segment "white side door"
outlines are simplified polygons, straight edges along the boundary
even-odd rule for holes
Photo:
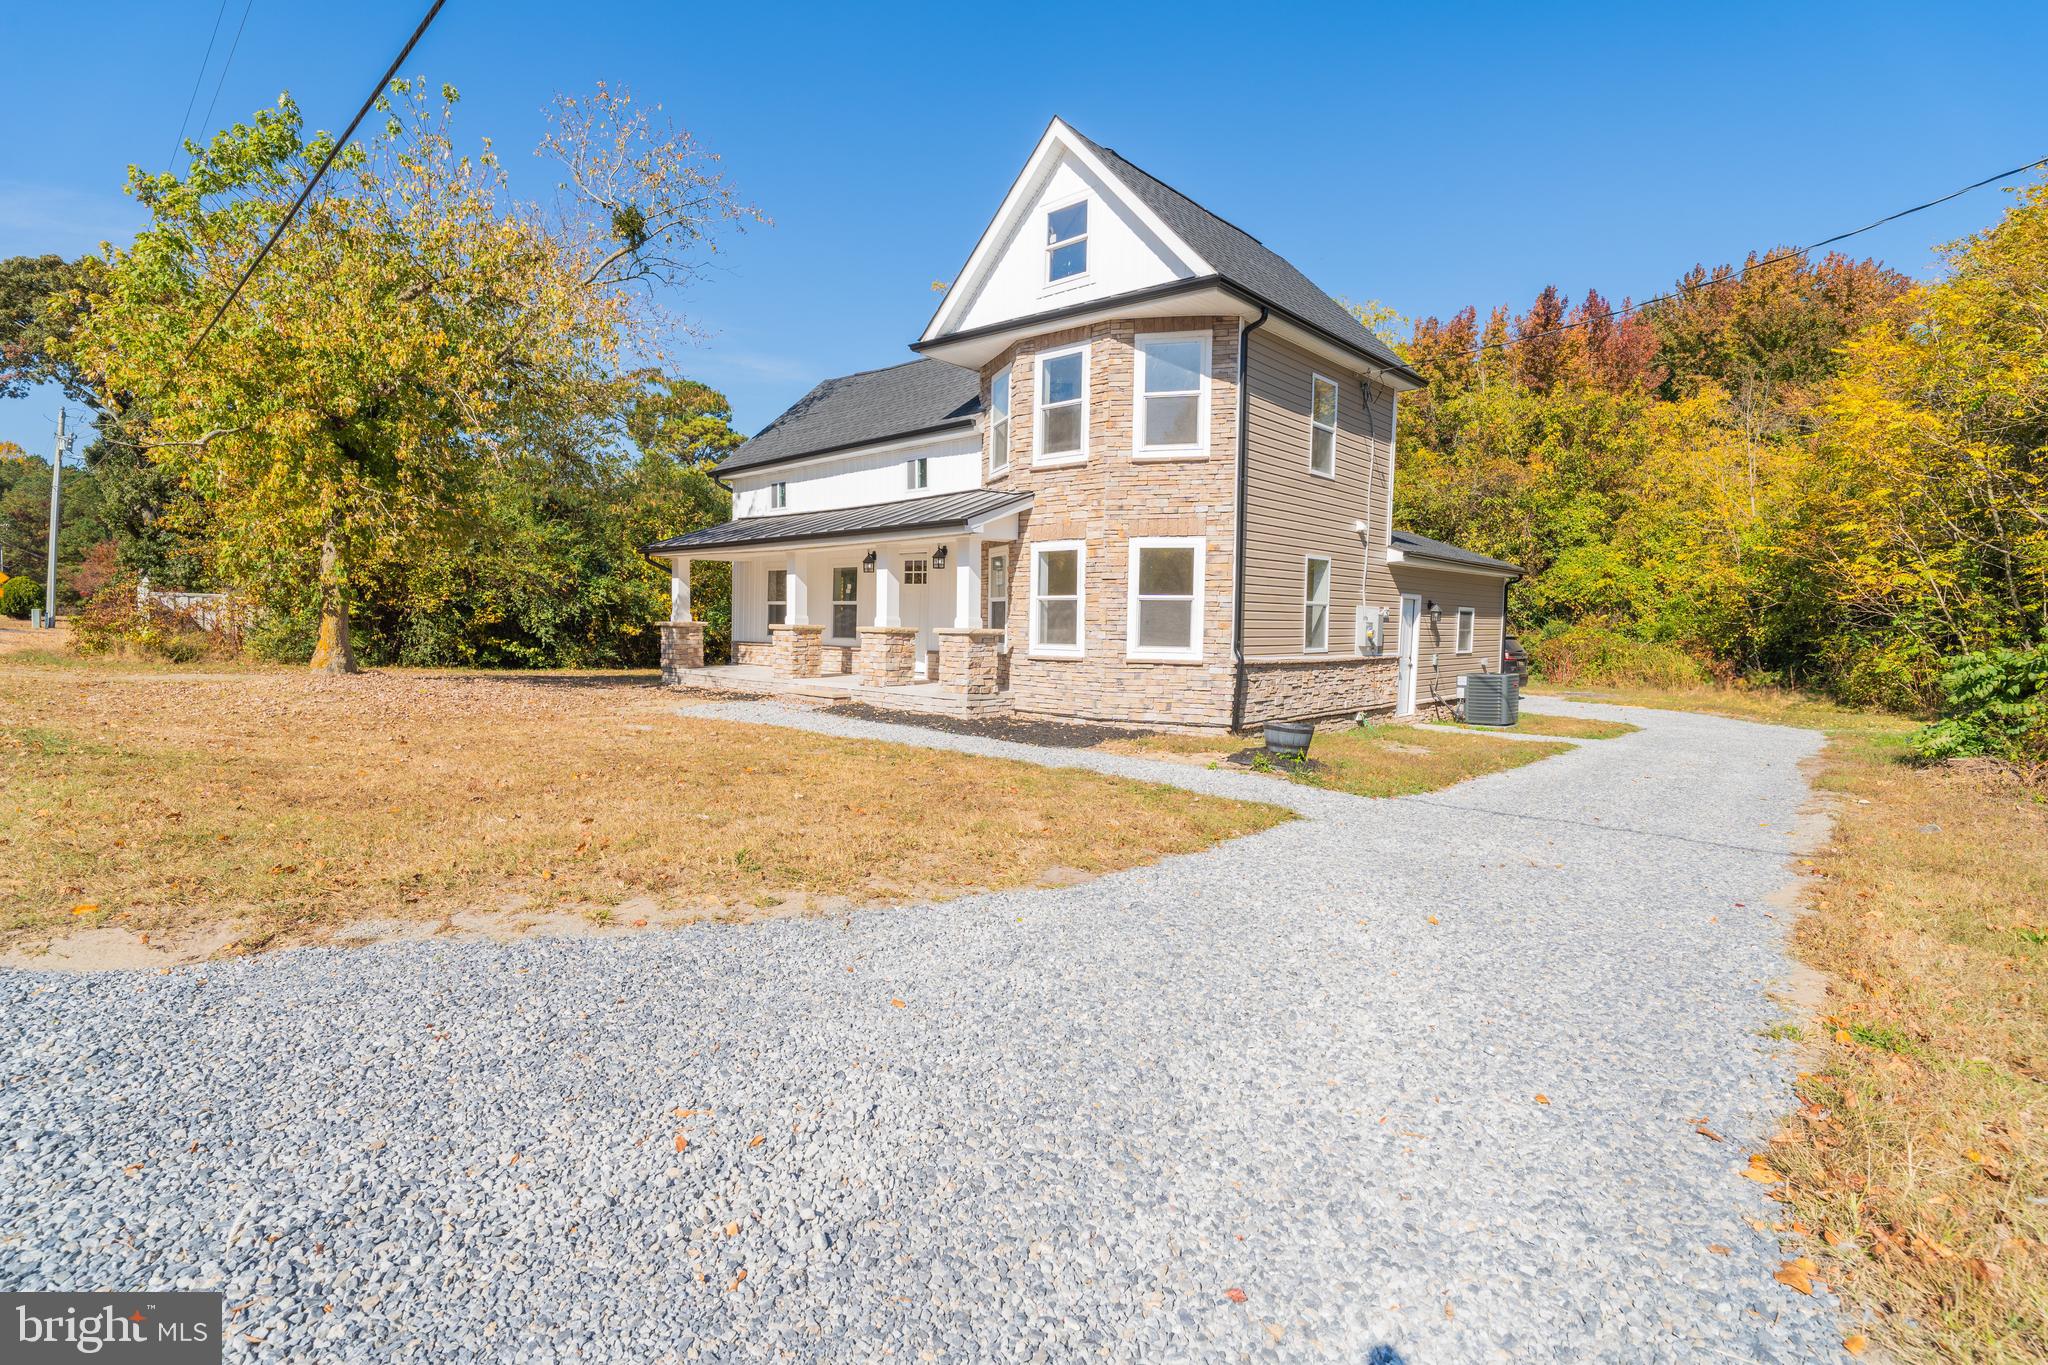
[[[931,571],[929,557],[905,557],[902,562],[901,619],[905,626],[917,628],[913,673],[917,679],[927,679],[929,659],[928,652],[936,640],[930,619],[931,591],[930,581]]]
[[[1421,613],[1421,598],[1417,595],[1403,594],[1400,600],[1400,618],[1398,640],[1399,656],[1397,694],[1397,715],[1413,714],[1415,708],[1419,647],[1419,621]]]

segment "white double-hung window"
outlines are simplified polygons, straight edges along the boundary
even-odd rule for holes
[[[1305,603],[1303,647],[1305,652],[1316,653],[1327,652],[1328,643],[1331,560],[1326,557],[1310,556],[1305,559]]]
[[[1320,476],[1336,478],[1336,437],[1338,418],[1338,387],[1336,383],[1320,375],[1312,375],[1309,465],[1312,472]]]
[[[918,457],[906,461],[907,477],[907,488],[914,491],[928,488],[929,482],[928,457]]]
[[[993,377],[990,389],[990,432],[989,469],[992,474],[1006,470],[1009,462],[1011,393],[1011,370],[1006,366]]]
[[[1032,603],[1029,644],[1031,654],[1052,657],[1083,657],[1085,598],[1084,586],[1085,545],[1077,540],[1042,543],[1033,547],[1031,573]]]
[[[1088,427],[1087,415],[1089,347],[1085,345],[1042,354],[1036,361],[1034,464],[1075,463],[1086,458]]]
[[[1127,631],[1127,655],[1135,660],[1198,661],[1202,655],[1203,581],[1204,543],[1200,538],[1134,538],[1131,542]]]
[[[770,508],[779,509],[787,507],[787,482],[776,481],[770,485],[769,496]]]
[[[1458,608],[1456,622],[1456,653],[1464,655],[1473,653],[1476,618],[1476,609],[1469,607]]]
[[[1007,630],[1008,620],[1009,571],[1007,554],[993,553],[989,557],[986,581],[986,621],[989,628]]]
[[[1204,453],[1208,435],[1209,336],[1201,333],[1141,335],[1136,339],[1139,373],[1140,406],[1136,436],[1138,457],[1169,457]]]
[[[857,567],[848,566],[833,569],[832,634],[835,639],[852,640],[857,639],[858,617],[858,591],[861,574]]]
[[[767,620],[770,625],[785,624],[787,619],[787,571],[783,569],[770,569],[767,574]]]
[[[1086,275],[1088,268],[1087,242],[1088,228],[1088,204],[1085,200],[1050,210],[1046,216],[1046,281],[1048,285]]]

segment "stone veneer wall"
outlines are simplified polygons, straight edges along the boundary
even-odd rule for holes
[[[1231,659],[1233,520],[1235,485],[1237,319],[1162,318],[1112,321],[1030,338],[983,368],[983,388],[1006,363],[1012,366],[1011,456],[1008,470],[989,479],[989,487],[1035,493],[1034,507],[1020,518],[1019,542],[987,547],[1010,553],[1008,689],[1013,708],[1020,713],[1187,727],[1223,727],[1229,724],[1233,680]],[[1130,538],[1147,536],[1201,536],[1204,541],[1203,659],[1196,663],[1137,662],[1125,658]],[[1135,337],[1140,333],[1207,331],[1212,339],[1208,450],[1204,457],[1142,461],[1134,458]],[[1081,463],[1034,468],[1031,462],[1036,355],[1082,341],[1090,343],[1087,460]],[[1058,540],[1085,541],[1083,659],[1034,658],[1029,654],[1030,544]]]
[[[673,683],[679,670],[702,668],[704,663],[704,625],[700,622],[664,622],[660,624],[660,671],[664,682]]]
[[[820,648],[820,663],[823,676],[852,675],[855,671],[855,647],[826,644]],[[773,665],[772,646],[769,642],[733,641],[730,646],[733,663],[769,667]]]
[[[1249,727],[1270,720],[1313,720],[1392,710],[1397,703],[1398,660],[1393,658],[1354,658],[1316,662],[1248,663],[1243,721]]]

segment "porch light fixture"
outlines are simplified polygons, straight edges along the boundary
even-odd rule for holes
[[[877,552],[871,548],[862,561],[862,572],[870,574],[875,573],[877,562]]]
[[[946,567],[948,551],[946,546],[942,545],[935,549],[932,556],[932,568],[941,570]]]
[[[1425,599],[1424,610],[1431,618],[1433,622],[1440,618],[1441,606],[1433,599]]]

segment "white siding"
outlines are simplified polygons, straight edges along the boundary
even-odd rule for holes
[[[978,280],[968,282],[973,294],[952,330],[968,329],[1190,277],[1196,272],[1144,226],[1125,203],[1121,187],[1113,189],[1064,152],[1056,159],[1031,198],[1029,208],[1019,216]],[[1088,199],[1088,268],[1085,279],[1046,284],[1045,217],[1047,206],[1062,206],[1084,196]]]
[[[726,480],[733,491],[734,519],[873,505],[918,496],[969,491],[982,485],[982,441],[978,433],[969,431],[918,444],[863,451],[795,465],[734,474]],[[921,490],[909,489],[907,462],[920,457],[928,459],[928,486]],[[787,504],[780,509],[769,507],[771,485],[779,481],[787,485]]]

